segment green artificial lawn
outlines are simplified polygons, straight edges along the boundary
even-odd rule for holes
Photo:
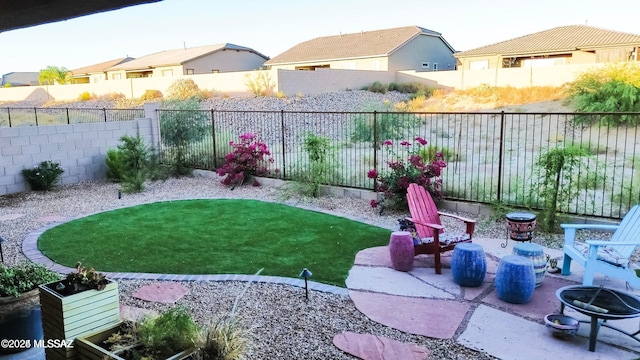
[[[254,200],[216,199],[212,200],[190,200],[153,203],[110,211],[71,221],[48,230],[39,237],[38,247],[45,255],[57,263],[72,267],[79,261],[100,271],[190,274],[253,274],[263,267],[262,275],[273,275],[289,277],[298,277],[303,268],[308,268],[313,274],[310,280],[342,286],[354,261],[355,254],[361,249],[388,244],[391,231],[340,217],[275,203]]]

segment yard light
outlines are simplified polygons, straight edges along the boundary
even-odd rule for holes
[[[306,268],[304,268],[300,274],[299,277],[300,277],[304,278],[305,284],[305,296],[308,301],[308,278],[312,276],[312,273]]]

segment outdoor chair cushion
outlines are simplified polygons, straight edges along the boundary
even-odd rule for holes
[[[617,266],[625,268],[628,266],[629,260],[630,259],[622,257],[615,249],[605,246],[599,246],[598,248],[597,259],[611,264]],[[573,246],[582,253],[586,258],[588,255],[589,245],[583,242],[575,241]]]
[[[470,234],[466,233],[460,234],[455,234],[443,233],[439,235],[439,241],[442,246],[448,246],[455,243],[467,241],[471,238]],[[435,239],[432,237],[427,237],[419,239],[414,238],[414,246],[423,244],[432,243]]]

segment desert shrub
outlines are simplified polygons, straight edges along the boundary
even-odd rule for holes
[[[460,161],[459,160],[454,151],[447,147],[439,147],[436,145],[428,145],[420,150],[419,154],[421,158],[425,161],[432,161],[437,158],[441,158],[445,161],[450,162]]]
[[[255,72],[254,77],[249,73],[245,74],[245,85],[251,92],[255,97],[262,96],[272,96],[275,86],[275,84],[271,77],[271,72],[264,70],[260,70]]]
[[[217,171],[217,175],[226,177],[221,181],[225,185],[234,187],[241,184],[248,178],[252,176],[261,176],[268,173],[268,164],[274,160],[270,156],[271,154],[266,144],[256,139],[256,134],[246,133],[239,136],[241,142],[229,142],[234,150],[225,156],[225,163]]]
[[[375,81],[375,82],[365,88],[365,90],[376,93],[385,94],[388,90],[388,85],[383,84],[379,81]]]
[[[558,226],[557,213],[562,204],[565,204],[574,198],[580,189],[575,186],[571,186],[572,179],[575,175],[576,169],[583,167],[582,158],[590,155],[584,149],[572,146],[551,149],[541,154],[535,165],[537,170],[541,177],[541,181],[538,185],[540,197],[543,199],[543,213],[542,230],[549,232],[556,231]]]
[[[78,96],[78,100],[83,101],[88,101],[95,98],[96,97],[95,95],[90,93],[86,91],[84,92],[83,92]]]
[[[199,337],[199,329],[190,314],[187,308],[182,306],[178,306],[168,310],[156,317],[149,317],[144,319],[139,325],[137,329],[137,334],[140,342],[147,351],[151,352],[150,357],[143,357],[150,359],[154,358],[158,359],[163,358],[167,358],[185,349],[194,348]]]
[[[29,184],[32,190],[41,191],[48,191],[52,189],[60,179],[60,177],[64,171],[58,162],[48,160],[43,162],[31,169],[23,169],[22,174]]]
[[[4,88],[8,88],[13,87],[12,83],[8,82],[4,84],[3,87]]]
[[[123,167],[121,153],[118,149],[108,149],[105,161],[107,166],[107,179],[113,182],[118,182],[122,181],[122,169]]]
[[[606,169],[597,172],[592,170],[579,172],[573,179],[573,186],[574,186],[580,189],[591,190],[600,189],[604,188],[607,180]]]
[[[431,95],[432,90],[427,85],[417,82],[411,82],[409,83],[390,83],[388,87],[388,91],[396,91],[407,94],[412,94],[412,98],[419,96],[423,96],[427,97]]]
[[[117,147],[121,164],[121,168],[122,190],[127,193],[138,192],[144,190],[144,183],[149,177],[151,166],[151,156],[149,147],[144,143],[144,139],[138,135],[135,137],[125,135],[120,138],[121,143]]]
[[[161,91],[157,90],[146,90],[144,94],[140,97],[140,100],[145,101],[152,101],[158,99],[162,99],[163,95]]]
[[[400,112],[390,112],[393,110],[390,103],[376,104],[370,103],[365,105],[361,112],[370,112],[367,114],[356,114],[353,119],[354,125],[351,137],[351,142],[374,142],[376,134],[378,143],[382,143],[385,140],[398,140],[406,137],[411,129],[420,124],[421,120],[414,115]],[[374,135],[374,114],[369,113],[376,111],[375,118],[376,127]]]
[[[382,172],[372,169],[368,171],[367,177],[375,181],[377,191],[384,193],[384,198],[381,202],[371,201],[371,207],[381,206],[381,213],[386,207],[401,210],[408,210],[406,197],[408,185],[414,182],[429,192],[435,201],[443,199],[441,173],[446,164],[441,157],[427,163],[418,155],[423,147],[427,145],[427,141],[420,137],[416,137],[413,142],[405,140],[399,143],[399,151],[394,150],[392,141],[386,140],[384,144],[387,155],[387,170]]]
[[[569,145],[579,148],[583,150],[590,155],[594,155],[605,154],[609,151],[605,144],[596,143],[586,140],[588,141],[568,141]]]
[[[160,129],[162,136],[162,142],[166,150],[174,154],[170,159],[176,171],[175,175],[185,175],[191,173],[192,166],[186,159],[186,153],[190,145],[201,140],[209,133],[210,129],[207,112],[200,110],[200,105],[198,100],[193,97],[187,100],[170,100],[162,102],[162,107],[171,111],[162,111],[160,115]]]
[[[618,205],[621,209],[623,213],[629,210],[633,206],[640,203],[640,171],[634,171],[635,175],[632,177],[625,177],[621,191],[613,194],[612,199],[612,203]]]
[[[640,65],[629,62],[610,65],[584,73],[568,85],[567,92],[578,112],[640,112]],[[590,123],[596,120],[603,126],[628,125],[638,125],[638,117],[627,115],[605,115],[600,117],[586,116],[577,116],[574,120],[577,124]]]
[[[186,100],[194,97],[200,99],[201,91],[196,83],[191,79],[180,79],[175,81],[171,84],[167,90],[167,98],[170,100]]]
[[[307,133],[304,139],[302,148],[307,155],[306,163],[301,162],[297,165],[293,177],[294,182],[291,186],[292,191],[306,196],[317,197],[320,195],[320,191],[321,185],[326,184],[336,183],[340,176],[339,169],[342,167],[338,164],[335,146],[332,146],[330,138],[323,136],[319,136],[312,133]]]

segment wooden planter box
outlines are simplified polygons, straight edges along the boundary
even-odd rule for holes
[[[118,283],[112,280],[104,289],[99,291],[93,289],[84,291],[71,295],[63,296],[54,290],[57,282],[40,285],[40,297],[43,331],[45,340],[54,339],[74,340],[78,337],[104,330],[120,323]],[[49,348],[45,349],[47,360],[70,359],[78,359],[77,352],[75,348]]]
[[[117,324],[106,329],[89,335],[77,338],[75,342],[75,345],[79,358],[83,360],[102,360],[106,359],[113,360],[125,360],[121,355],[123,351],[112,352],[100,346],[106,339],[119,330],[121,324]],[[194,350],[185,350],[166,359],[167,360],[179,360],[188,358],[193,354]]]

